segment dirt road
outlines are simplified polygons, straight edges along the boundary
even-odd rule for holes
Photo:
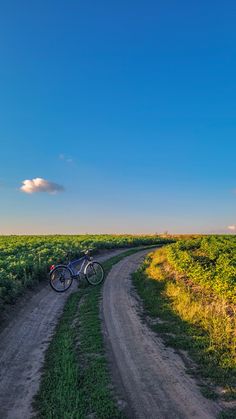
[[[48,284],[38,292],[33,295],[25,304],[15,311],[15,318],[10,321],[8,325],[0,334],[0,419],[27,419],[31,417],[32,413],[31,403],[34,396],[38,391],[45,351],[48,346],[59,317],[62,311],[67,298],[74,289],[77,289],[77,284],[75,280],[74,283],[69,291],[64,294],[57,294]],[[105,255],[96,258],[101,261],[120,253],[125,250],[116,250],[114,251],[108,251]]]
[[[103,291],[102,315],[104,322],[104,332],[113,373],[113,378],[116,389],[125,400],[130,408],[126,412],[131,418],[168,419],[181,419],[185,418],[212,419],[217,417],[219,409],[217,404],[204,398],[201,394],[195,382],[186,372],[182,359],[171,349],[165,347],[160,339],[154,334],[140,317],[140,305],[135,295],[135,291],[132,285],[130,274],[137,268],[147,251],[142,251],[124,259],[113,267],[106,280]]]

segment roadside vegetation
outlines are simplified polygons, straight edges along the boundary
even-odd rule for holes
[[[180,241],[162,248],[149,255],[141,268],[134,275],[134,282],[140,295],[144,301],[144,305],[151,319],[150,323],[152,328],[161,336],[166,344],[180,350],[186,350],[194,362],[189,365],[189,371],[197,376],[201,385],[202,392],[206,397],[222,399],[226,405],[236,398],[236,262],[236,238],[227,236],[221,237],[210,236],[189,240]],[[234,410],[221,416],[224,417],[235,417],[236,411]],[[185,352],[181,352],[182,357]]]
[[[102,285],[95,287],[83,285],[78,292],[72,294],[68,299],[52,340],[47,351],[41,383],[39,392],[35,400],[35,407],[39,418],[78,419],[87,418],[116,419],[124,416],[117,406],[112,390],[104,348],[99,309]],[[103,264],[106,276],[111,268],[123,258],[139,250],[134,248],[111,258]]]
[[[53,236],[0,236],[0,309],[3,304],[14,302],[17,296],[21,294],[26,287],[30,287],[39,281],[45,278],[48,272],[49,266],[53,263],[65,262],[68,252],[71,258],[79,256],[86,248],[91,248],[95,253],[102,249],[126,248],[144,245],[153,245],[158,243],[171,241],[171,238],[165,238],[154,235],[153,236],[111,235],[94,235],[64,236],[57,235]]]

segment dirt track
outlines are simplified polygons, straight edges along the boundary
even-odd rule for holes
[[[47,285],[29,299],[25,301],[25,305],[20,305],[18,310],[14,310],[15,316],[9,323],[7,327],[0,333],[0,419],[29,419],[32,415],[31,402],[38,389],[41,375],[41,368],[43,364],[45,351],[48,346],[57,322],[58,318],[62,311],[67,298],[70,294],[77,287],[76,280],[69,291],[64,294],[57,294]],[[96,259],[101,261],[120,253],[125,250],[116,250],[110,251]]]
[[[204,398],[201,394],[195,382],[186,372],[182,359],[171,349],[165,347],[160,339],[154,334],[140,317],[140,307],[131,283],[130,275],[138,266],[147,251],[142,251],[126,258],[113,267],[106,280],[103,291],[102,315],[104,322],[104,332],[113,373],[114,384],[119,394],[126,402],[128,407],[126,414],[132,418],[169,419],[197,418],[202,419],[211,419],[216,418],[219,411],[217,404]]]

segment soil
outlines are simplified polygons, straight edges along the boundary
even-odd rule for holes
[[[138,267],[148,251],[144,250],[125,258],[113,267],[108,275],[103,288],[103,298],[101,308],[104,336],[112,373],[114,389],[119,398],[119,404],[123,404],[125,414],[130,418],[169,419],[212,419],[217,417],[221,407],[214,401],[209,400],[203,397],[197,384],[193,377],[186,373],[186,367],[181,356],[172,349],[164,345],[162,341],[148,326],[141,315],[140,299],[136,298],[136,293],[132,284],[131,275]]]
[[[54,292],[46,280],[32,291],[26,291],[25,295],[19,298],[15,306],[7,307],[3,316],[4,320],[0,333],[0,418],[5,419],[29,419],[34,413],[31,406],[33,399],[39,388],[40,380],[44,361],[45,351],[49,344],[66,301],[69,295],[77,289],[77,281],[74,281],[71,287],[66,293],[61,294]],[[95,258],[101,262],[124,251],[124,249],[120,250],[107,251]]]

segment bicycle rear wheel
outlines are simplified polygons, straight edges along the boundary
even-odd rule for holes
[[[63,265],[59,265],[53,269],[50,273],[50,284],[53,289],[57,292],[63,292],[67,291],[70,287],[73,281],[73,278],[70,269]]]
[[[104,277],[104,270],[102,266],[102,265],[97,262],[91,262],[86,266],[85,271],[85,275],[87,280],[89,284],[94,285],[98,285],[103,281]]]

